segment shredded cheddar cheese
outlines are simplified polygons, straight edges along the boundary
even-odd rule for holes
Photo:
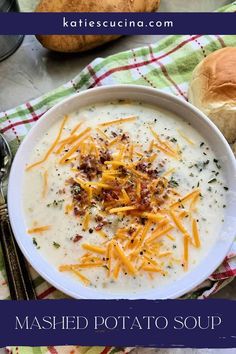
[[[199,196],[200,194],[200,190],[198,189],[196,190],[195,190],[191,192],[185,196],[181,198],[180,199],[179,201],[172,204],[171,207],[172,208],[176,208],[180,206],[182,204],[191,199],[197,195]]]
[[[57,163],[68,169],[71,174],[65,184],[65,189],[70,190],[71,194],[62,210],[69,217],[77,217],[84,232],[88,232],[101,236],[85,243],[80,241],[83,236],[78,235],[82,252],[76,264],[63,265],[58,269],[62,272],[74,272],[85,285],[90,284],[90,280],[84,275],[94,268],[104,268],[107,276],[115,282],[123,274],[132,276],[142,274],[155,280],[159,273],[165,276],[167,267],[173,265],[174,260],[172,247],[178,238],[183,242],[183,261],[185,271],[189,270],[189,252],[192,247],[199,248],[201,243],[197,222],[193,217],[196,207],[201,195],[199,187],[183,196],[179,191],[178,184],[172,175],[178,172],[176,167],[166,169],[165,160],[171,160],[174,167],[177,163],[171,159],[180,159],[181,153],[168,137],[164,140],[164,134],[160,134],[150,127],[153,139],[144,146],[137,141],[132,141],[132,134],[129,135],[119,127],[111,131],[112,127],[137,120],[137,116],[130,116],[101,123],[94,127],[84,127],[81,132],[82,121],[78,123],[70,132],[69,136],[61,136],[68,117],[64,117],[57,136],[43,159],[27,167],[27,171],[45,161],[54,151]],[[45,197],[48,191],[48,172],[43,173],[43,187],[42,196]],[[28,230],[29,234],[46,232],[52,226],[41,226]],[[195,144],[187,137],[180,133],[191,144]],[[119,225],[124,219],[127,224]],[[110,225],[115,225],[114,231]],[[191,237],[188,231],[190,227]]]
[[[87,134],[91,131],[91,128],[86,128],[84,131],[79,134],[77,139],[78,141],[63,157],[60,161],[60,163],[65,163],[66,161],[79,147],[83,138],[85,138]]]
[[[136,271],[133,265],[117,243],[115,244],[114,245],[114,250],[119,258],[126,268],[128,272],[132,275],[134,275]]]
[[[49,225],[45,226],[36,227],[31,229],[30,228],[27,232],[29,233],[27,234],[33,234],[42,233],[47,231],[51,229],[51,226]]]
[[[48,171],[45,171],[43,175],[43,187],[42,196],[44,199],[48,191]]]
[[[138,208],[134,206],[127,206],[125,207],[113,208],[109,210],[109,212],[110,214],[115,213],[124,212],[128,211],[135,210]]]
[[[128,122],[132,122],[136,120],[137,118],[136,116],[132,116],[130,117],[122,118],[115,120],[107,122],[101,123],[100,122],[99,126],[104,127],[105,127],[116,124],[122,124]]]
[[[196,219],[193,219],[192,222],[192,230],[194,242],[196,248],[199,248],[201,245],[198,229],[197,223]]]
[[[88,230],[90,218],[90,214],[89,211],[87,211],[84,218],[83,225],[83,229],[84,231]]]
[[[42,160],[40,160],[28,166],[27,165],[26,171],[28,171],[37,166],[45,162],[53,151],[57,145],[59,141],[63,131],[65,125],[68,119],[68,116],[65,116],[63,120],[58,134],[56,138],[47,152]]]
[[[79,129],[83,123],[84,122],[79,122],[72,130],[70,134],[71,134],[72,137]]]
[[[178,131],[181,136],[191,145],[195,145],[195,143],[187,136],[181,131]]]
[[[95,253],[102,254],[100,255],[105,255],[106,253],[106,249],[93,245],[87,244],[83,244],[82,247],[86,250],[91,251]]]
[[[189,239],[188,235],[184,235],[184,268],[186,272],[188,270],[189,256]]]

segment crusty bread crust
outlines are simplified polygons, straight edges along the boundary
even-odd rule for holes
[[[228,47],[216,51],[209,55],[197,65],[193,73],[189,88],[189,101],[205,113],[219,128],[225,136],[227,140],[231,143],[236,140],[236,48],[232,47]]]
[[[87,1],[79,0],[41,0],[35,11],[38,12],[151,12],[157,10],[161,0],[85,0]],[[37,38],[43,46],[51,50],[62,52],[82,52],[91,49],[115,39],[121,37],[118,35],[84,35],[86,36],[78,35],[36,35]]]

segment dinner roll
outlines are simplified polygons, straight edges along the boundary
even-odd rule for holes
[[[209,55],[197,65],[193,73],[189,88],[189,101],[207,115],[218,127],[222,132],[229,143],[234,143],[236,140],[236,48],[232,47],[228,47],[216,51]]]

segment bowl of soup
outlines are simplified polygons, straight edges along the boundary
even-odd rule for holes
[[[235,179],[236,171],[233,153],[219,130],[197,109],[176,97],[151,88],[132,85],[119,85],[92,89],[72,96],[48,111],[35,125],[24,140],[15,157],[10,175],[8,199],[10,220],[17,242],[28,261],[46,280],[65,293],[75,298],[108,299],[124,298],[131,299],[152,299],[175,298],[185,294],[206,279],[221,263],[229,250],[235,236],[236,222]]]

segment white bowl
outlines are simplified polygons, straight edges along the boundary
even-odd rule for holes
[[[75,298],[104,299],[124,298],[133,299],[143,298],[150,299],[176,298],[190,291],[203,281],[221,264],[228,252],[235,236],[236,224],[235,212],[236,208],[236,165],[234,156],[224,137],[212,122],[196,108],[176,97],[151,88],[132,85],[118,85],[116,86],[109,86],[92,89],[75,95],[58,104],[47,112],[35,125],[31,130],[21,145],[14,160],[10,175],[8,194],[9,215],[14,234],[19,245],[26,258],[41,276],[63,292]],[[26,232],[26,225],[22,202],[23,171],[29,159],[31,152],[39,137],[43,135],[54,122],[65,115],[78,109],[79,107],[109,100],[117,99],[132,99],[155,105],[174,112],[188,122],[206,139],[220,161],[225,175],[226,184],[232,192],[227,194],[227,207],[225,211],[225,221],[214,245],[205,259],[189,273],[178,280],[160,289],[144,290],[136,294],[116,294],[83,286],[80,282],[75,280],[69,275],[60,272],[46,260],[36,249]]]

